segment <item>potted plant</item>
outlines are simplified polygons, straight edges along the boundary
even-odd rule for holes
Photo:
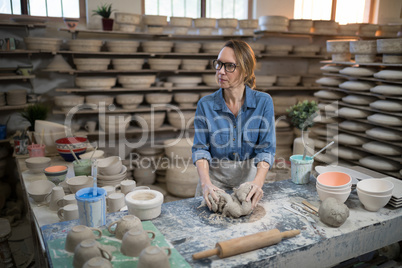
[[[314,100],[310,102],[306,100],[302,102],[299,102],[295,105],[287,109],[288,115],[294,127],[298,128],[301,132],[301,137],[297,137],[294,141],[293,146],[293,154],[303,154],[305,146],[308,142],[308,148],[311,148],[312,152],[314,151],[314,141],[308,137],[308,129],[314,125],[313,119],[317,116],[317,112],[318,108],[317,104]]]
[[[98,6],[96,10],[93,10],[93,15],[98,15],[102,17],[102,22],[103,30],[106,31],[112,31],[113,27],[113,19],[110,18],[112,11],[112,4],[104,4],[100,6]]]
[[[30,123],[29,131],[35,131],[34,126],[35,128],[35,120],[45,120],[49,111],[49,109],[46,105],[39,103],[34,104],[30,105],[23,110],[20,114],[24,119]]]

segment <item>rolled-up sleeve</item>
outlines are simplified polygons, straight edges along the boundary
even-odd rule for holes
[[[201,102],[199,102],[196,111],[195,115],[194,124],[195,131],[194,140],[192,148],[192,160],[194,165],[199,159],[206,159],[209,163],[211,159],[209,137],[208,120],[207,120],[205,112]]]
[[[275,122],[273,101],[270,97],[264,107],[263,117],[260,132],[258,145],[255,150],[256,155],[254,159],[254,164],[257,166],[259,162],[263,161],[267,162],[270,166],[271,169],[275,161],[276,143]]]

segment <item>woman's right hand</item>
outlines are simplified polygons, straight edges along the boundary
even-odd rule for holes
[[[210,211],[211,209],[211,204],[209,200],[208,195],[212,195],[211,196],[217,203],[219,200],[219,199],[215,192],[224,192],[223,190],[215,186],[211,183],[206,183],[206,184],[202,186],[203,196],[206,203]]]

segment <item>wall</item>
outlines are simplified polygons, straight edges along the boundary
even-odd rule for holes
[[[377,0],[376,10],[374,18],[374,23],[382,24],[393,23],[397,23],[402,24],[402,1],[400,0]]]
[[[277,15],[284,16],[289,18],[293,18],[294,8],[294,0],[269,1],[265,0],[253,0],[253,18],[257,19],[261,16],[270,15]]]

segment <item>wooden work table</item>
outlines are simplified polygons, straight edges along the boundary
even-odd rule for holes
[[[202,197],[182,200],[163,204],[161,216],[151,221],[164,236],[169,243],[179,252],[192,267],[242,267],[246,266],[273,267],[329,267],[350,259],[402,240],[402,209],[397,209],[387,206],[376,212],[366,211],[358,199],[356,191],[352,192],[346,203],[350,210],[350,215],[346,222],[339,228],[328,227],[315,217],[317,223],[312,226],[303,218],[287,210],[283,209],[283,205],[306,200],[318,207],[320,203],[315,187],[315,180],[313,177],[308,185],[297,185],[288,180],[276,182],[264,185],[264,196],[256,210],[249,216],[238,219],[231,219],[209,212],[205,206],[201,206]],[[224,259],[220,259],[216,256],[196,261],[192,260],[192,254],[215,247],[217,242],[275,228],[284,231],[295,229],[301,229],[301,234],[272,246]],[[39,238],[43,239],[46,250],[47,241],[56,237],[60,238],[65,237],[70,228],[79,222],[75,221],[59,223],[57,216],[54,212],[50,212],[46,206],[38,207],[29,199],[30,206],[35,222],[38,226]],[[23,184],[28,185],[32,180],[45,179],[44,174],[31,175],[28,170],[21,172]],[[127,212],[118,212],[107,215],[107,223],[127,214]]]

